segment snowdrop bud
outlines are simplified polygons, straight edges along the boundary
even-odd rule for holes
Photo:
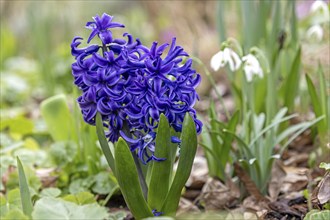
[[[319,25],[314,25],[308,29],[306,33],[307,38],[311,40],[315,40],[316,42],[320,42],[323,38],[323,30],[321,26]]]
[[[244,63],[243,69],[245,73],[247,81],[250,82],[252,81],[253,77],[253,75],[257,75],[261,78],[263,78],[263,71],[261,67],[259,62],[255,56],[251,54],[248,54],[242,58],[242,60]]]

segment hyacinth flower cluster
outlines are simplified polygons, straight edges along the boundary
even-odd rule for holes
[[[116,143],[121,136],[128,143],[132,152],[136,152],[140,160],[145,164],[151,160],[160,161],[167,158],[158,158],[154,155],[156,130],[161,114],[165,115],[171,127],[177,132],[181,132],[184,117],[187,112],[191,115],[195,123],[197,133],[201,133],[202,125],[201,121],[197,119],[194,104],[199,99],[196,89],[201,80],[200,76],[192,67],[192,61],[181,46],[176,45],[175,37],[170,44],[159,45],[155,42],[149,47],[142,44],[140,40],[127,33],[123,33],[123,38],[114,38],[112,28],[124,28],[124,25],[112,21],[113,17],[106,14],[95,16],[92,22],[87,22],[86,28],[90,29],[91,33],[87,41],[88,46],[84,47],[80,46],[84,38],[75,37],[71,44],[71,52],[76,61],[72,64],[72,74],[74,78],[74,83],[83,94],[77,99],[85,122],[95,126],[97,112],[101,114],[103,123],[107,130],[106,134],[109,141]],[[96,36],[100,39],[100,44],[90,44]],[[172,137],[172,142],[179,143],[179,138]]]

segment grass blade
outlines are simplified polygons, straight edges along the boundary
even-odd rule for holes
[[[103,152],[110,167],[114,174],[116,173],[115,168],[115,162],[112,154],[107,140],[104,132],[103,125],[100,113],[97,113],[96,118],[96,129],[98,138]]]
[[[33,207],[30,194],[29,188],[25,174],[22,164],[18,156],[17,159],[17,165],[19,176],[19,184],[21,199],[23,211],[23,213],[31,218],[31,214],[33,210]]]

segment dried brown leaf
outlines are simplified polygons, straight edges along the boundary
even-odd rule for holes
[[[233,203],[238,200],[239,196],[240,196],[239,189],[233,184],[229,184],[229,186],[224,185],[220,180],[209,178],[203,188],[199,200],[200,198],[200,203],[204,203],[206,211],[207,210],[215,210],[222,209],[226,207],[230,207],[232,203]]]
[[[207,179],[208,173],[207,162],[205,157],[201,156],[196,156],[194,160],[194,161],[191,174],[188,180],[187,179],[186,187],[193,189],[201,189],[205,183]]]
[[[321,205],[326,203],[330,201],[330,171],[326,172],[324,176],[317,186],[314,190],[312,194],[312,201],[314,205]]]
[[[248,174],[244,170],[236,161],[234,164],[234,168],[237,175],[244,184],[246,189],[249,193],[249,194],[253,196],[259,201],[267,201],[267,200],[261,193],[254,182],[252,180]]]
[[[306,174],[307,174],[308,170],[307,168],[296,167],[290,166],[283,166],[284,172],[285,170],[286,175],[284,178],[282,187],[281,188],[281,192],[283,192],[285,194],[295,191],[299,191],[305,188],[308,184],[308,178]]]
[[[270,197],[272,201],[276,201],[281,190],[284,178],[286,175],[286,174],[281,165],[279,160],[276,160],[273,165],[271,173],[271,178],[268,187],[268,192]]]

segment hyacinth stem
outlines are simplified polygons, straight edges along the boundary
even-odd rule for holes
[[[138,158],[135,152],[132,152],[133,157],[136,167],[137,167],[138,175],[141,186],[143,194],[144,197],[147,202],[148,189],[142,169]]]
[[[107,52],[107,48],[105,44],[102,44],[102,52],[104,57],[105,52]]]
[[[141,165],[135,151],[134,151],[132,152],[131,152],[137,169],[139,181],[142,189],[143,195],[146,201],[147,201],[148,189],[143,172],[141,166]],[[123,131],[126,135],[128,137],[133,138],[130,132],[129,131],[128,127],[125,122],[123,127]]]

